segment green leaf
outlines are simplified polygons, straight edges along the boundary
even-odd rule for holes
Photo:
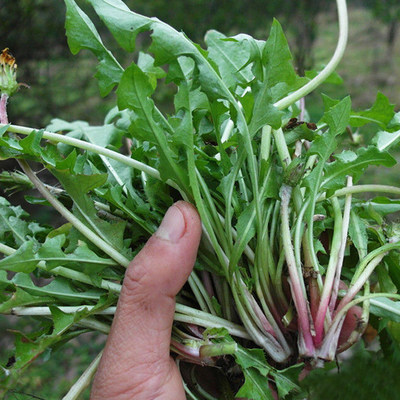
[[[273,104],[284,96],[297,89],[307,82],[307,79],[298,77],[294,69],[292,61],[292,56],[286,39],[281,26],[278,21],[274,19],[268,39],[265,44],[262,57],[264,68],[263,79],[255,82],[252,86],[252,91],[254,94],[254,104],[253,113],[249,128],[251,135],[253,135],[263,126],[267,124],[277,130],[281,125],[281,121],[283,116],[283,112],[276,109]]]
[[[381,131],[377,133],[373,140],[379,150],[382,151],[388,150],[396,146],[397,146],[400,141],[400,130],[397,130],[399,131],[393,132]]]
[[[23,243],[18,250],[9,256],[4,258],[0,260],[0,269],[5,270],[16,272],[20,272],[29,273],[35,270],[36,266],[38,262],[36,258],[35,259],[36,250],[32,241],[28,241]]]
[[[235,89],[237,85],[246,85],[253,79],[253,75],[251,71],[251,65],[248,65],[251,54],[250,44],[248,40],[240,40],[233,38],[228,38],[220,32],[213,30],[206,32],[205,41],[208,47],[209,55],[210,59],[217,65],[221,76],[226,85],[231,89]]]
[[[65,0],[67,10],[66,15],[66,22],[65,26],[68,39],[68,44],[72,53],[76,54],[82,49],[87,49],[93,52],[99,61],[98,70],[95,76],[98,80],[101,95],[106,96],[119,81],[121,77],[123,70],[110,51],[106,49],[95,27],[89,18],[77,5],[74,0]]]
[[[151,19],[137,14],[135,14],[135,18],[132,18],[132,13],[128,7],[121,1],[88,0],[89,2],[94,8],[96,12],[106,25],[120,46],[128,52],[133,52],[135,48],[135,43],[137,35],[141,32],[149,30]]]
[[[30,134],[21,140],[19,141],[20,147],[21,146],[23,151],[28,154],[39,155],[42,153],[42,149],[40,145],[43,135],[44,130],[35,131],[34,129]]]
[[[341,85],[344,83],[343,78],[335,71],[324,80],[324,84],[328,84]],[[317,71],[316,69],[305,71],[305,76],[310,80],[316,77],[325,67],[325,65],[322,65]]]
[[[273,94],[269,88],[263,85],[259,84],[255,84],[253,87],[254,99],[254,103],[251,120],[249,127],[250,135],[253,136],[265,125],[268,125],[275,129],[279,129],[282,123],[282,119],[284,115],[284,111],[279,111],[273,104]]]
[[[229,271],[233,273],[244,250],[246,246],[249,242],[254,236],[256,231],[255,224],[255,217],[256,215],[254,201],[247,207],[246,207],[239,217],[236,225],[237,237],[232,253],[229,259]]]
[[[250,368],[254,368],[258,370],[260,374],[266,377],[270,373],[271,369],[266,360],[264,351],[260,349],[251,349],[245,348],[241,346],[238,346],[238,349],[234,355],[237,363],[245,370]]]
[[[122,220],[110,223],[102,219],[97,216],[97,211],[92,200],[87,193],[92,190],[104,184],[107,178],[107,174],[79,175],[71,175],[66,171],[61,171],[53,169],[51,171],[61,183],[69,195],[74,201],[75,212],[78,218],[103,239],[119,251],[124,252],[123,238],[126,222]]]
[[[263,61],[265,65],[265,69],[266,81],[269,87],[272,87],[278,84],[285,83],[287,86],[287,91],[293,89],[297,80],[297,76],[293,66],[292,57],[287,40],[280,24],[275,18],[274,18],[270,32],[263,51]],[[279,100],[276,97],[274,101]]]
[[[400,301],[393,301],[386,297],[379,297],[370,299],[370,312],[378,317],[387,318],[395,322],[400,322]]]
[[[84,290],[78,290],[72,286],[69,280],[61,277],[57,277],[47,285],[43,286],[36,286],[32,281],[29,275],[21,273],[17,273],[11,281],[17,288],[21,288],[26,292],[36,296],[44,296],[58,299],[69,304],[79,304],[92,301],[98,301],[101,295],[105,293],[104,291],[96,289]]]
[[[161,65],[171,63],[181,56],[188,56],[195,60],[199,70],[199,77],[203,90],[210,98],[229,97],[230,93],[207,58],[207,53],[199,46],[190,41],[183,33],[177,31],[170,26],[157,19],[144,17],[129,10],[121,0],[90,0],[91,4],[100,17],[114,35],[121,45],[128,47],[133,45],[130,41],[138,31],[152,31],[152,43],[148,51],[154,54],[157,65]]]
[[[157,87],[157,80],[163,78],[167,75],[165,71],[160,67],[155,66],[155,61],[153,57],[146,53],[140,52],[138,57],[137,64],[140,69],[149,77],[149,80],[154,89]]]
[[[391,132],[400,129],[400,112],[396,112],[398,113],[395,113],[392,119],[389,123],[386,129],[387,129]]]
[[[400,211],[400,202],[399,200],[391,199],[384,197],[375,197],[377,198],[360,203],[360,206],[364,208],[368,207],[372,207],[375,211],[384,216],[388,214],[395,213]]]
[[[328,124],[331,133],[336,136],[342,134],[349,123],[350,118],[351,106],[351,100],[349,96],[348,96],[336,104],[331,107],[328,112],[326,112],[322,120]]]
[[[78,312],[72,314],[63,312],[58,308],[54,306],[50,306],[50,310],[52,315],[54,326],[53,332],[49,338],[61,337],[61,335],[69,329],[78,321],[84,317],[88,315],[88,310],[84,309]]]
[[[366,148],[360,148],[356,153],[352,152],[345,152],[344,154],[335,156],[336,161],[326,165],[324,177],[321,186],[327,189],[336,189],[343,187],[346,175],[351,175],[355,183],[359,180],[366,168],[370,165],[382,165],[386,167],[391,167],[396,164],[396,160],[387,152],[381,152],[374,146],[370,146]]]
[[[298,384],[299,380],[299,375],[304,368],[304,363],[299,363],[301,364],[296,364],[282,370],[271,371],[271,375],[274,380],[278,390],[278,394],[279,398],[283,399],[288,393],[293,392],[299,392],[302,390]]]
[[[135,118],[133,122],[135,133],[138,139],[147,141],[156,144],[160,157],[160,167],[161,177],[166,180],[171,179],[180,183],[183,187],[187,187],[187,177],[179,166],[175,156],[167,140],[166,133],[167,128],[158,115],[153,102],[149,97],[152,93],[153,89],[146,74],[136,65],[132,64],[124,73],[117,91],[118,101],[120,109],[129,108],[135,111]]]
[[[61,342],[66,341],[84,332],[81,331],[71,332],[67,334],[65,332],[75,324],[80,319],[88,313],[85,311],[73,314],[65,314],[55,307],[50,307],[54,323],[53,331],[49,334],[47,334],[50,327],[46,325],[43,327],[41,331],[35,332],[28,335],[19,332],[15,332],[16,336],[15,349],[15,364],[12,366],[13,370],[23,369],[45,352],[50,352],[52,348]]]
[[[362,259],[367,255],[368,251],[368,242],[367,227],[363,220],[358,216],[356,212],[352,209],[350,214],[349,235],[352,241],[358,252],[360,260]]]
[[[397,293],[398,290],[391,278],[390,273],[386,267],[387,266],[385,266],[381,264],[376,267],[375,272],[377,276],[379,284],[379,289],[381,292],[388,293]]]
[[[272,394],[268,383],[268,379],[264,376],[260,374],[258,370],[254,368],[249,368],[243,370],[245,381],[243,385],[236,394],[236,397],[238,397],[255,400],[273,400],[274,398]]]
[[[97,256],[94,252],[87,247],[86,243],[78,241],[78,245],[72,253],[66,254],[62,249],[65,239],[64,235],[48,236],[43,246],[36,245],[32,242],[26,242],[13,254],[0,261],[0,268],[11,271],[18,272],[23,272],[27,273],[32,272],[40,261],[46,262],[46,267],[48,270],[60,266],[68,266],[77,268],[94,279],[100,274],[103,269],[115,265],[115,261]]]
[[[15,242],[18,246],[22,244],[27,240],[27,236],[29,233],[28,223],[21,218],[29,216],[20,206],[13,207],[5,198],[1,197],[0,196],[0,239],[5,242],[7,238],[10,234],[13,239],[11,243]]]
[[[394,116],[394,104],[391,104],[386,96],[379,92],[378,91],[376,99],[373,105],[370,109],[364,111],[358,112],[352,112],[350,120],[350,125],[354,127],[359,127],[371,122],[375,123],[384,129],[385,129]]]
[[[35,296],[17,287],[14,293],[5,301],[0,305],[0,313],[8,313],[15,307],[19,307],[33,305],[47,305],[55,301],[49,297],[39,296]]]

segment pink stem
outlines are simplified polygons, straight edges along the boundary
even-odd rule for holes
[[[8,124],[7,107],[8,95],[4,93],[1,94],[0,103],[0,123],[3,124]]]
[[[299,273],[296,264],[293,247],[291,241],[291,235],[289,225],[289,204],[291,196],[292,188],[286,185],[282,185],[280,192],[281,202],[281,231],[286,261],[288,268],[290,277],[289,282],[298,318],[299,334],[299,345],[300,355],[313,357],[315,349],[311,331],[307,301],[303,288],[302,280],[303,278]]]

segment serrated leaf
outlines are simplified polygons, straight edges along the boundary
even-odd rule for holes
[[[278,21],[274,19],[268,39],[263,50],[263,62],[265,66],[264,77],[263,81],[253,85],[254,101],[253,113],[249,129],[252,135],[256,133],[262,126],[267,124],[276,129],[281,126],[281,119],[284,113],[278,110],[272,105],[278,100],[291,91],[300,86],[302,82],[298,78],[294,70],[292,62],[292,58],[286,38]]]
[[[354,127],[359,127],[372,122],[377,124],[381,127],[385,129],[394,116],[394,104],[391,104],[386,96],[379,92],[378,91],[376,99],[373,105],[370,109],[364,111],[356,112],[352,112],[350,120],[350,125]]]
[[[267,377],[271,370],[271,368],[267,363],[264,351],[260,349],[251,349],[245,348],[241,346],[238,346],[238,349],[234,355],[237,363],[245,370],[250,368],[254,368],[258,370],[261,375]]]
[[[27,240],[27,236],[29,233],[29,226],[28,222],[22,219],[28,215],[20,206],[13,206],[4,198],[0,196],[0,238],[2,241],[6,241],[9,234],[18,246],[22,244]]]
[[[265,72],[269,87],[273,87],[277,84],[284,82],[290,88],[295,84],[297,77],[293,66],[292,57],[287,40],[280,24],[275,18],[274,18],[270,32],[263,51],[263,61],[265,65]]]
[[[374,146],[370,146],[366,148],[361,148],[356,152],[352,158],[344,158],[336,157],[337,160],[326,165],[325,170],[325,174],[321,186],[327,189],[336,189],[342,187],[346,176],[351,175],[355,183],[359,180],[366,168],[370,165],[381,165],[387,167],[391,167],[396,164],[396,160],[387,152],[381,152]]]
[[[396,112],[398,113],[395,113],[392,119],[389,123],[386,128],[387,129],[391,132],[400,129],[400,112]]]
[[[394,132],[381,131],[377,133],[377,134],[374,138],[374,142],[379,150],[381,151],[385,151],[390,149],[396,146],[400,141],[400,130]]]
[[[254,400],[273,400],[274,398],[268,383],[268,378],[260,374],[258,370],[254,368],[248,368],[243,371],[244,374],[245,382],[236,394],[236,397],[239,397]]]
[[[65,302],[68,304],[81,304],[82,302],[93,301],[97,301],[104,292],[104,291],[98,289],[82,290],[78,290],[74,288],[69,280],[61,277],[58,277],[48,284],[43,286],[36,286],[32,281],[29,275],[21,273],[17,273],[11,281],[17,288],[21,288],[26,292],[36,296],[43,296],[55,298]]]
[[[16,272],[20,272],[29,273],[35,269],[38,262],[35,258],[35,254],[34,243],[31,241],[27,241],[22,244],[14,253],[0,260],[0,269]]]
[[[52,331],[49,335],[48,333],[52,326],[44,325],[41,331],[36,332],[26,335],[20,332],[15,332],[16,336],[15,347],[15,362],[12,367],[13,370],[23,369],[45,352],[50,352],[52,348],[58,344],[69,340],[83,332],[80,331],[64,333],[87,313],[84,311],[72,315],[63,313],[55,307],[50,306],[52,314],[54,326]]]
[[[54,300],[53,298],[40,296],[35,296],[17,287],[14,293],[5,301],[0,305],[0,313],[7,313],[15,307],[19,307],[32,305],[51,304]]]
[[[89,0],[89,2],[94,8],[96,12],[106,25],[120,46],[128,52],[133,52],[135,48],[135,43],[137,35],[141,32],[149,30],[149,27],[151,23],[151,19],[137,14],[132,18],[130,9],[121,1],[114,1],[106,0],[108,1]]]
[[[135,111],[134,126],[137,135],[140,140],[145,140],[155,144],[160,155],[160,169],[162,179],[172,179],[179,183],[184,187],[187,185],[187,177],[176,161],[176,157],[167,140],[166,133],[166,127],[162,120],[156,117],[157,112],[153,102],[149,97],[152,93],[153,89],[146,74],[136,65],[132,64],[124,73],[117,91],[119,108],[128,108]]]
[[[148,51],[155,55],[156,65],[162,65],[174,62],[179,56],[189,56],[195,60],[200,72],[199,77],[203,90],[210,98],[229,97],[230,93],[222,82],[217,73],[207,58],[207,53],[200,47],[187,38],[182,32],[178,32],[170,26],[157,19],[144,17],[129,10],[121,0],[90,0],[93,7],[99,16],[113,33],[121,44],[127,45],[127,37],[133,33],[137,33],[135,29],[152,31],[152,43]],[[118,15],[118,19],[114,19],[113,15]]]
[[[250,43],[246,40],[240,40],[233,38],[228,38],[220,32],[213,30],[206,32],[205,41],[208,47],[209,56],[214,62],[217,65],[222,78],[228,87],[234,90],[237,85],[247,85],[253,78],[250,65],[248,65],[251,55]]]
[[[336,136],[342,134],[349,123],[350,118],[351,106],[351,101],[349,95],[342,100],[336,104],[331,107],[325,114],[322,120],[328,124],[331,133]]]
[[[121,77],[123,70],[110,51],[106,49],[95,27],[89,18],[77,5],[74,0],[65,0],[67,10],[65,27],[68,40],[68,44],[72,53],[76,54],[82,49],[87,49],[93,52],[99,61],[98,70],[96,74],[99,84],[100,92],[102,96],[106,96],[119,81]]]
[[[114,247],[114,248],[123,252],[124,250],[123,238],[126,222],[121,220],[111,223],[104,220],[98,217],[96,208],[94,206],[93,200],[89,197],[88,192],[104,184],[107,178],[107,174],[80,175],[71,175],[65,171],[60,171],[53,169],[52,172],[62,184],[69,195],[74,201],[75,212],[80,219],[84,223],[104,240]]]
[[[140,69],[149,77],[149,80],[154,89],[156,88],[157,84],[157,80],[163,78],[167,75],[165,71],[160,67],[154,65],[155,61],[153,57],[146,53],[140,52],[138,58],[137,64]]]
[[[254,94],[254,104],[253,113],[249,129],[252,135],[256,133],[262,126],[268,124],[277,130],[281,125],[281,120],[284,114],[273,106],[274,103],[291,92],[297,89],[306,83],[308,79],[298,77],[293,67],[292,56],[285,36],[281,26],[278,21],[274,19],[268,39],[265,44],[262,57],[264,68],[263,76],[261,80],[255,82],[252,86],[252,90]]]
[[[78,321],[88,315],[88,310],[86,309],[73,313],[74,314],[69,313],[65,313],[58,308],[54,306],[50,306],[50,309],[53,320],[54,327],[53,331],[51,335],[48,339],[52,338],[61,337],[61,335],[69,329]]]
[[[299,392],[302,390],[298,384],[299,380],[299,375],[304,369],[304,363],[299,363],[301,364],[296,364],[282,370],[281,369],[276,371],[271,371],[271,376],[273,377],[278,390],[278,396],[283,399],[288,393],[293,392]]]
[[[279,129],[282,123],[282,119],[284,114],[283,111],[279,111],[273,104],[273,94],[270,89],[259,83],[253,85],[254,104],[252,112],[251,121],[249,125],[249,129],[251,136],[254,136],[264,125],[268,125],[275,129]]]
[[[296,391],[300,391],[300,387],[294,382],[279,371],[277,372],[272,372],[271,374],[273,377],[278,390],[278,395],[280,399],[286,398],[284,397],[291,392]]]

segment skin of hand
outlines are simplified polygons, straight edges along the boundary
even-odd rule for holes
[[[194,207],[188,203],[180,201],[169,208],[159,228],[130,264],[126,272],[116,312],[99,367],[94,380],[91,393],[91,400],[182,400],[186,399],[180,374],[176,365],[170,355],[170,339],[175,307],[175,297],[186,281],[194,265],[201,235],[201,224],[199,216]]]

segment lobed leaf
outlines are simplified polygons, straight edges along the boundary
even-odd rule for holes
[[[240,41],[238,38],[228,38],[220,32],[213,30],[211,30],[206,33],[205,40],[209,54],[209,58],[217,65],[221,77],[229,89],[233,90],[234,92],[237,85],[248,85],[254,76],[251,71],[251,66],[249,63],[251,56],[251,45],[249,41],[245,39]]]
[[[66,8],[66,21],[65,25],[68,44],[72,53],[76,54],[82,49],[87,49],[93,52],[99,61],[97,69],[96,78],[98,79],[100,92],[102,96],[106,96],[120,80],[123,70],[110,51],[106,49],[94,25],[86,14],[79,8],[74,0],[65,0]]]
[[[368,146],[370,147],[358,149],[356,153],[348,151],[335,156],[336,160],[326,165],[324,178],[320,186],[326,189],[335,189],[343,187],[346,175],[352,175],[354,182],[358,181],[367,167],[371,165],[381,165],[387,167],[391,167],[396,164],[396,160],[387,152],[381,152],[374,146]]]

